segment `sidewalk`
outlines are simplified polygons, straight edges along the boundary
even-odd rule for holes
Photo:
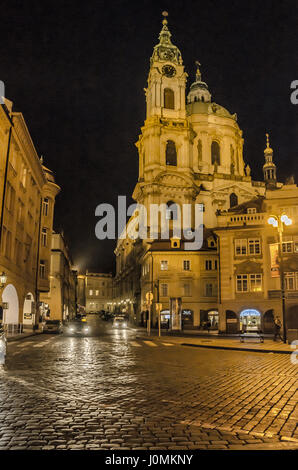
[[[41,330],[33,331],[34,330],[26,332],[15,334],[17,335],[9,336],[7,338],[7,342],[12,342],[28,338],[29,337],[37,335],[42,333]]]
[[[207,333],[199,338],[192,335],[188,335],[187,332],[171,334],[162,331],[162,335],[159,339],[157,330],[153,329],[150,336],[155,340],[165,340],[172,343],[187,346],[202,348],[247,351],[269,353],[288,354],[292,354],[295,349],[291,347],[291,345],[279,341],[277,342],[273,341],[271,337],[264,338],[264,343],[260,343],[257,339],[250,338],[243,341],[245,342],[240,342],[239,334],[232,337],[220,337],[213,335],[208,335]],[[136,331],[137,336],[148,339],[146,329],[142,328],[137,328]]]

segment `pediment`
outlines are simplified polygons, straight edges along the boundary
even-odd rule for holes
[[[251,190],[247,188],[241,184],[237,184],[233,183],[235,184],[226,184],[215,188],[211,191],[211,195],[217,197],[221,195],[228,195],[234,192],[246,198],[252,198],[256,196],[256,192],[255,189],[251,188]]]

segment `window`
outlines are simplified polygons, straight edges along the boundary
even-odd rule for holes
[[[288,290],[296,290],[295,275],[295,273],[293,272],[286,272],[285,275],[285,289]]]
[[[183,270],[188,271],[190,271],[190,260],[183,260]]]
[[[248,292],[248,275],[237,275],[236,278],[236,292]]]
[[[166,219],[169,220],[177,220],[178,218],[178,206],[172,201],[168,201],[166,205],[167,206],[166,211]]]
[[[166,88],[164,90],[164,107],[168,109],[173,109],[175,108],[174,103],[174,92],[172,89]]]
[[[93,294],[93,290],[91,288],[89,291],[89,295],[92,296]]]
[[[205,260],[205,269],[208,270],[212,270],[212,260]]]
[[[40,260],[40,264],[39,269],[40,267],[39,271],[40,279],[45,279],[45,262],[44,260]]]
[[[257,212],[256,208],[247,208],[247,214],[255,214]]]
[[[7,185],[7,189],[5,203],[6,208],[11,212],[13,212],[15,199],[15,191],[14,189],[8,181]]]
[[[162,260],[160,263],[160,269],[163,270],[168,270],[168,261],[166,260]]]
[[[12,240],[11,232],[7,230],[6,232],[5,249],[5,256],[8,258],[10,258],[11,254],[11,238]]]
[[[217,270],[218,266],[218,262],[216,259],[214,262],[214,269]]]
[[[242,274],[236,276],[236,292],[260,292],[262,289],[262,274]]]
[[[283,253],[289,253],[293,252],[293,242],[291,241],[284,241],[286,242],[282,242],[282,249]]]
[[[230,196],[230,208],[231,208],[238,205],[238,198],[236,194],[235,193],[231,193]]]
[[[260,239],[248,239],[248,248],[249,254],[260,254],[261,252],[261,250]]]
[[[96,290],[95,293],[96,296],[100,295],[99,294],[99,290]]]
[[[220,147],[218,142],[214,141],[213,141],[211,145],[211,161],[212,165],[217,164],[215,165],[220,165]]]
[[[202,142],[199,138],[197,145],[198,162],[200,164],[202,160]]]
[[[214,295],[213,292],[213,287],[212,283],[206,283],[205,286],[205,296],[208,297],[212,297]]]
[[[168,295],[168,284],[162,283],[161,286],[161,296],[163,297],[167,297]]]
[[[24,165],[22,165],[21,178],[21,182],[24,188],[26,188],[27,171],[27,170]]]
[[[166,165],[178,166],[177,165],[177,155],[175,143],[171,140],[168,140],[166,146]]]
[[[20,199],[18,199],[18,209],[17,222],[22,225],[24,222],[24,205]]]
[[[47,246],[47,230],[48,229],[44,228],[42,230],[41,238],[42,246],[45,247]]]
[[[250,291],[253,292],[260,292],[262,289],[262,275],[260,274],[251,274],[249,275],[250,285]]]
[[[22,254],[22,243],[17,239],[15,239],[15,261],[18,266],[22,265],[21,264]]]
[[[49,211],[49,200],[48,198],[44,198],[43,201],[42,208],[42,212],[44,216],[47,216]]]
[[[246,255],[247,253],[247,240],[245,239],[236,239],[235,242],[235,255]]]
[[[191,288],[190,283],[184,283],[183,288],[183,295],[186,296],[190,296],[191,294]]]

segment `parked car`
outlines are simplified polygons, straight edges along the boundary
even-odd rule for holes
[[[85,319],[77,319],[68,323],[68,324],[64,331],[66,335],[75,336],[87,336],[90,334],[91,330]]]
[[[59,320],[46,320],[45,324],[44,324],[42,329],[43,333],[58,333],[58,334],[63,332],[63,325],[61,321]]]
[[[127,321],[124,317],[116,316],[113,321],[112,327],[115,328],[119,329],[123,329],[127,328]]]

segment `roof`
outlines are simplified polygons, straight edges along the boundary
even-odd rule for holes
[[[222,106],[217,104],[217,103],[204,102],[200,101],[195,101],[186,105],[187,115],[198,114],[205,114],[217,116],[222,117],[227,117],[232,119],[237,120],[237,118],[236,114],[231,114],[227,109]]]

